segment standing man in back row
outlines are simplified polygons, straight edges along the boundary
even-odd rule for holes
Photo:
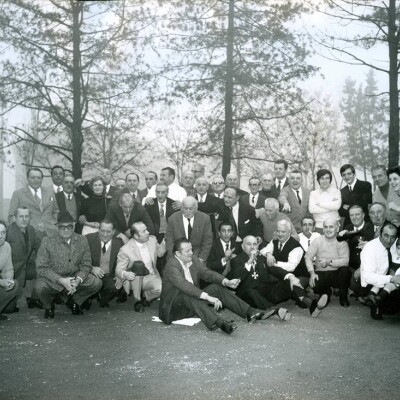
[[[281,190],[286,186],[289,184],[288,179],[286,175],[288,167],[288,162],[283,159],[279,159],[275,161],[274,166],[275,178],[275,182],[274,186],[279,195]]]

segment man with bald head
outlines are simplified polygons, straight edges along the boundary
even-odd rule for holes
[[[291,226],[291,236],[299,242],[299,237],[297,233],[295,228],[287,215],[279,211],[279,203],[277,199],[269,198],[265,200],[264,208],[259,210],[258,218],[259,218],[262,224],[263,230],[263,237],[264,241],[268,243],[277,238],[277,233],[276,235],[278,221],[285,220],[289,222]]]
[[[305,256],[306,265],[310,276],[310,286],[313,288],[315,293],[321,295],[325,294],[330,298],[332,294],[332,288],[339,288],[339,299],[341,307],[348,307],[350,304],[348,298],[348,291],[350,283],[351,273],[349,266],[349,247],[346,241],[338,242],[336,237],[339,229],[339,224],[337,220],[333,218],[328,218],[323,223],[323,234],[312,241]]]
[[[278,198],[279,194],[274,184],[274,178],[272,173],[269,172],[263,175],[262,175],[261,179],[262,187],[260,193],[266,198]]]
[[[198,210],[198,202],[194,197],[188,196],[183,199],[181,210],[171,215],[168,221],[166,235],[165,235],[167,254],[168,258],[173,256],[173,250],[174,244],[177,239],[185,238],[189,240],[192,245],[193,253],[195,255],[203,262],[208,258],[211,248],[213,240],[213,236],[210,217],[206,214]]]
[[[229,173],[226,175],[225,182],[226,188],[236,188],[239,196],[240,197],[249,193],[239,188],[240,184],[239,180],[237,175],[233,173]]]
[[[154,227],[151,219],[145,208],[140,204],[134,200],[130,193],[122,193],[118,202],[112,202],[108,210],[106,217],[112,221],[118,237],[122,239],[125,244],[131,236],[130,229],[133,223],[141,221],[145,224],[151,235],[154,235]]]

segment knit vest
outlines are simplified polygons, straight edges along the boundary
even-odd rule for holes
[[[110,259],[111,251],[111,246],[113,245],[110,245],[105,253],[101,252],[100,263],[100,267],[106,275],[111,273]]]
[[[300,243],[296,241],[293,237],[289,237],[288,241],[285,244],[281,252],[279,252],[279,241],[276,239],[273,240],[273,245],[274,249],[273,251],[273,255],[276,261],[287,262],[290,252],[296,248],[301,247]],[[299,276],[308,276],[307,268],[306,268],[304,256],[304,251],[300,262],[294,271],[294,275]]]

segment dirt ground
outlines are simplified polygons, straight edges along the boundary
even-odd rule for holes
[[[177,326],[153,322],[151,317],[158,315],[158,301],[142,314],[134,312],[131,298],[124,304],[112,303],[110,309],[101,309],[96,302],[84,316],[73,316],[65,306],[57,306],[55,320],[44,320],[42,310],[28,310],[24,305],[18,314],[11,314],[11,321],[0,321],[0,399],[49,399],[127,400],[132,399],[301,399],[307,400],[363,399],[399,399],[400,353],[400,316],[385,317],[383,321],[375,321],[369,318],[369,309],[352,301],[351,308],[342,309],[336,297],[317,319],[310,318],[307,310],[298,309],[294,304],[286,304],[293,314],[291,321],[283,322],[274,317],[270,320],[250,324],[226,310],[221,314],[237,321],[239,329],[229,336],[221,332],[209,332],[201,322],[193,327]]]

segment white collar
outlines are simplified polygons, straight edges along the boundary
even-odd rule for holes
[[[175,254],[175,257],[180,263],[183,268],[188,269],[191,267],[192,263],[192,261],[186,264],[178,257]]]
[[[351,185],[348,185],[348,187],[351,187],[351,190],[354,190],[354,187],[357,181],[357,179],[356,177]]]

